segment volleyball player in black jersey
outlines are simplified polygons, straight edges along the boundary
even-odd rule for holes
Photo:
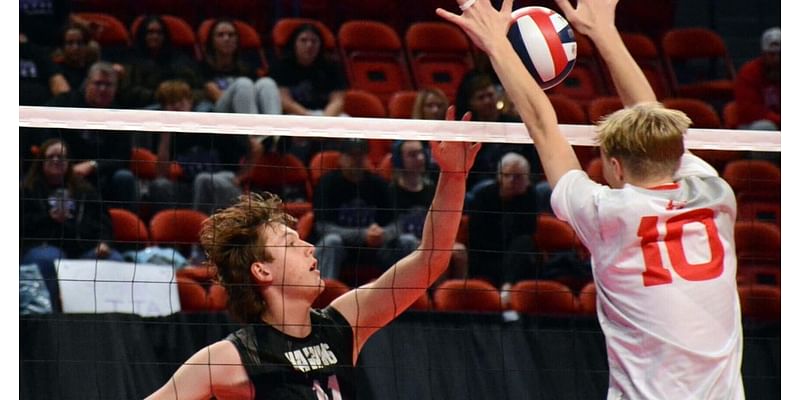
[[[421,243],[416,251],[403,258],[375,281],[346,293],[321,310],[312,309],[311,305],[324,287],[314,255],[314,246],[300,239],[296,231],[288,226],[292,218],[282,213],[278,196],[244,195],[237,204],[214,214],[203,224],[201,240],[211,263],[217,266],[219,277],[229,294],[229,309],[232,315],[248,325],[225,338],[202,349],[189,358],[165,385],[148,398],[155,399],[283,399],[347,399],[355,396],[353,367],[361,350],[369,337],[414,303],[447,268],[462,212],[466,179],[480,145],[454,142],[436,142],[431,145],[433,155],[441,169],[435,196],[425,222]]]

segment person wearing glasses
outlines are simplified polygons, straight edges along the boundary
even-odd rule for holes
[[[56,311],[59,303],[58,288],[54,264],[57,259],[103,259],[123,261],[121,254],[109,245],[112,235],[111,219],[106,206],[94,186],[74,171],[71,156],[66,143],[60,139],[48,139],[39,146],[39,154],[30,167],[20,187],[20,221],[21,255],[20,264],[37,264],[45,281]]]

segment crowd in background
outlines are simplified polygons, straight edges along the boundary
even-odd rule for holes
[[[146,221],[163,209],[188,208],[208,214],[231,203],[245,191],[275,191],[288,202],[311,202],[315,220],[308,239],[315,243],[323,277],[339,279],[345,266],[367,265],[383,271],[418,245],[424,216],[433,194],[438,169],[430,156],[427,143],[411,140],[395,141],[378,160],[389,154],[389,174],[383,174],[370,155],[373,143],[364,140],[172,133],[101,132],[90,130],[20,129],[20,264],[38,264],[52,298],[58,299],[54,261],[63,258],[123,260],[122,249],[114,248],[109,208],[129,209]],[[323,34],[312,24],[299,25],[267,73],[240,51],[238,28],[232,19],[218,18],[212,23],[199,61],[195,55],[173,46],[167,26],[160,16],[145,16],[133,34],[133,47],[119,55],[105,50],[93,38],[95,27],[65,11],[55,8],[51,14],[20,26],[20,105],[95,108],[122,108],[188,112],[213,112],[347,117],[344,98],[349,85],[343,66],[323,50]],[[467,235],[456,245],[446,279],[479,277],[502,289],[524,279],[577,278],[582,284],[591,281],[588,262],[577,250],[544,259],[534,243],[538,215],[550,213],[549,189],[531,145],[484,143],[470,176],[464,216],[469,220]],[[780,130],[780,28],[763,33],[761,55],[742,67],[735,81],[735,97],[739,126],[745,129]],[[441,120],[452,103],[459,117],[470,110],[474,122],[520,122],[490,67],[478,67],[464,75],[453,100],[435,86],[418,90],[410,118]],[[290,157],[306,168],[317,154],[334,149],[338,154],[338,168],[315,182],[274,186],[260,184],[254,171],[263,160]],[[156,155],[156,175],[144,179],[130,160],[135,149],[146,149]],[[58,35],[51,35],[55,26],[63,26]]]

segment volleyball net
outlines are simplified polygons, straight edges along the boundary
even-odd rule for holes
[[[346,290],[370,282],[413,247],[420,231],[419,206],[398,200],[397,181],[418,176],[424,188],[439,175],[426,147],[428,141],[482,142],[485,156],[472,170],[457,242],[448,271],[407,311],[368,341],[355,368],[359,398],[604,398],[609,381],[603,337],[597,321],[589,257],[569,226],[553,217],[549,208],[549,190],[524,124],[372,118],[348,118],[38,107],[19,107],[21,188],[20,193],[20,361],[22,398],[141,398],[158,389],[193,352],[228,335],[240,327],[225,310],[228,297],[200,248],[197,234],[203,220],[241,194],[266,191],[280,195],[300,237],[319,248],[330,245],[323,224],[379,225],[396,233],[384,253],[367,244],[344,244],[345,260],[326,272],[326,287],[313,306],[323,307]],[[762,171],[781,157],[780,132],[690,128],[685,145],[710,162],[732,184],[739,200],[741,229],[750,244],[739,254],[740,292],[746,323],[743,373],[748,397],[768,398],[780,391],[780,276],[780,178]],[[560,125],[590,176],[599,180],[593,125]],[[341,183],[366,178],[386,192],[386,203],[333,202],[346,191]],[[504,185],[521,185],[520,198],[535,201],[534,207],[504,208],[485,199]],[[62,176],[61,191],[46,189],[46,174],[58,174],[58,166],[91,168],[85,179],[93,190]],[[500,160],[510,152],[519,153],[530,166],[506,171]],[[358,172],[342,179],[324,178],[340,169]],[[353,196],[372,199],[371,191],[359,185]],[[358,163],[344,165],[341,155],[364,157]],[[66,149],[50,150],[54,141],[65,143]],[[422,156],[424,163],[414,166],[413,158]],[[420,140],[420,147],[399,145]],[[52,219],[62,219],[54,231]],[[335,257],[329,251],[316,257]],[[98,242],[108,245],[98,252]]]

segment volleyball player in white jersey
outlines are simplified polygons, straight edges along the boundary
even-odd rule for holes
[[[592,39],[608,67],[626,109],[611,114],[597,127],[604,174],[611,187],[596,184],[583,172],[571,147],[559,131],[555,113],[547,97],[530,76],[505,36],[511,23],[512,0],[505,0],[499,12],[486,0],[458,0],[464,12],[459,16],[440,9],[436,13],[461,27],[489,57],[503,85],[520,114],[537,149],[553,193],[551,201],[556,216],[570,223],[586,246],[590,249],[598,302],[598,317],[606,338],[610,378],[608,399],[744,399],[741,375],[742,331],[736,281],[736,261],[733,232],[737,204],[732,190],[707,163],[685,151],[683,137],[691,121],[681,112],[665,109],[657,101],[647,79],[627,51],[613,22],[617,0],[579,0],[576,9],[566,0],[556,0],[573,27]]]

